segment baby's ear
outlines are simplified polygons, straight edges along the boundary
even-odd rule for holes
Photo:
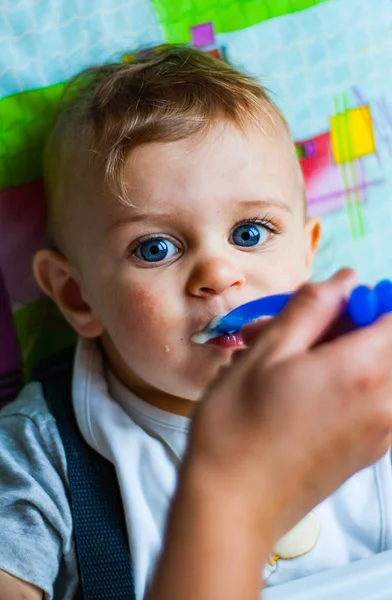
[[[319,218],[315,217],[308,217],[305,222],[306,250],[306,267],[308,272],[308,276],[310,276],[313,262],[315,256],[319,245],[321,234],[321,222]]]
[[[100,336],[103,332],[103,327],[100,321],[84,298],[81,287],[74,269],[69,262],[63,255],[56,251],[50,250],[40,250],[36,254],[33,260],[33,270],[36,281],[45,294],[49,296],[56,304],[63,315],[77,333],[84,337],[92,338]]]

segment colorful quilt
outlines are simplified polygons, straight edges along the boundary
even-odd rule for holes
[[[351,265],[358,269],[361,280],[371,284],[382,277],[392,277],[392,204],[392,92],[389,78],[392,58],[392,0],[213,0],[12,0],[2,0],[0,7],[0,384],[2,376],[7,395],[13,393],[18,380],[15,375],[23,362],[27,374],[34,360],[68,343],[73,337],[49,302],[41,298],[31,274],[31,256],[44,242],[45,205],[41,177],[42,146],[59,97],[66,81],[83,67],[113,59],[120,59],[135,48],[168,42],[191,44],[226,59],[255,76],[267,87],[290,123],[305,177],[309,213],[322,216],[324,229],[322,246],[315,268],[315,277],[325,277],[341,265]]]

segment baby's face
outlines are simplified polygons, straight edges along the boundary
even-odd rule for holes
[[[229,362],[236,346],[196,345],[191,338],[213,318],[257,297],[296,289],[307,277],[317,236],[317,224],[305,221],[301,182],[293,151],[284,132],[273,134],[268,138],[258,130],[252,128],[245,134],[230,125],[218,125],[205,137],[166,143],[151,143],[134,150],[126,163],[125,174],[133,207],[124,206],[112,198],[97,203],[88,225],[83,253],[79,261],[83,292],[104,327],[102,340],[108,359],[122,380],[139,395],[153,404],[185,413],[190,401],[197,400],[221,367]]]

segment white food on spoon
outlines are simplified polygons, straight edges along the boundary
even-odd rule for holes
[[[220,321],[222,317],[219,316],[212,319],[208,325],[201,331],[192,335],[191,340],[198,344],[204,344],[210,340],[223,334],[219,333],[217,334],[214,330]]]

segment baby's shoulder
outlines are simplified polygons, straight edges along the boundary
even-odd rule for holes
[[[20,466],[29,469],[37,469],[37,464],[51,466],[57,471],[62,478],[66,479],[66,462],[63,445],[57,427],[55,419],[49,409],[43,394],[42,387],[39,382],[31,382],[23,388],[18,397],[0,410],[0,463],[3,469],[8,461],[8,468],[18,460]]]
[[[35,423],[44,422],[50,419],[51,414],[46,403],[43,393],[41,384],[38,382],[31,382],[24,387],[16,398],[0,410],[0,422],[4,422],[6,419],[14,417],[22,417],[29,419]]]

